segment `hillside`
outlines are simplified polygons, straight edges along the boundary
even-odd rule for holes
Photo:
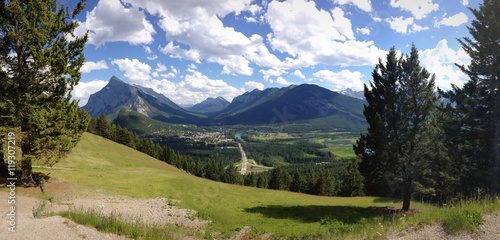
[[[329,222],[334,221],[350,225],[355,229],[362,226],[367,221],[380,219],[380,212],[373,207],[394,206],[400,206],[400,202],[387,199],[368,197],[341,198],[337,197],[322,197],[282,191],[278,191],[225,184],[195,177],[171,166],[132,149],[86,132],[80,141],[69,156],[58,163],[50,171],[53,178],[70,183],[75,191],[98,194],[129,196],[135,198],[147,198],[164,197],[179,200],[178,206],[198,211],[198,216],[212,222],[207,230],[232,235],[239,229],[249,226],[258,234],[271,233],[275,236],[300,237],[312,234],[326,237],[332,226]],[[430,207],[416,203],[415,208],[420,209],[426,209]],[[67,189],[62,189],[60,195],[69,195]]]

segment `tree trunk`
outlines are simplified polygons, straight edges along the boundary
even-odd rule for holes
[[[410,204],[412,193],[412,178],[410,177],[409,176],[404,184],[403,195],[403,202],[402,211],[406,212],[407,211],[410,209]]]
[[[29,187],[36,186],[36,184],[33,178],[32,166],[32,162],[30,158],[26,159],[24,159],[22,163],[22,169],[21,167],[22,172],[21,179],[20,179],[23,185]]]

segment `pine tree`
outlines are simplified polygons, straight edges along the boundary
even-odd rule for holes
[[[45,159],[53,159],[68,151],[68,142],[75,142],[77,137],[72,135],[74,131],[68,128],[77,126],[66,123],[64,113],[72,114],[77,112],[77,104],[71,102],[71,97],[70,93],[81,77],[80,68],[84,63],[83,51],[88,35],[81,37],[73,37],[69,40],[77,26],[75,16],[83,10],[85,6],[84,1],[79,2],[74,10],[70,12],[63,6],[58,7],[57,0],[20,0],[18,1],[1,1],[0,6],[0,73],[0,89],[2,93],[0,97],[0,114],[3,118],[0,122],[0,127],[7,128],[20,128],[18,144],[22,152],[23,170],[21,181],[28,185],[33,184],[31,169],[32,160],[40,158]]]
[[[297,192],[302,192],[300,193],[306,192],[307,188],[307,183],[305,179],[299,171],[297,170],[294,174],[294,176],[293,176],[290,188],[290,191]]]
[[[380,60],[372,75],[371,90],[364,88],[368,103],[365,109],[364,113],[370,126],[368,134],[361,136],[354,148],[357,154],[361,158],[360,169],[368,185],[367,194],[377,190],[377,186],[371,186],[369,181],[375,180],[378,186],[385,186],[393,192],[401,191],[403,202],[402,211],[409,211],[410,203],[416,185],[420,186],[419,190],[427,190],[421,181],[425,176],[430,174],[431,167],[435,159],[434,155],[437,151],[436,147],[440,137],[431,125],[437,113],[437,98],[434,93],[435,87],[435,78],[425,69],[420,66],[418,51],[413,45],[410,54],[397,60],[394,47],[389,53],[385,67]]]
[[[456,65],[469,77],[469,81],[461,88],[457,86],[453,86],[452,90],[446,92],[440,91],[443,96],[451,101],[444,109],[447,115],[446,131],[449,153],[452,159],[461,185],[459,191],[467,195],[477,188],[488,189],[491,193],[500,192],[500,75],[500,49],[499,45],[500,39],[500,0],[485,0],[478,9],[469,8],[476,18],[468,28],[471,37],[465,37],[458,40],[465,52],[471,57],[470,65]]]
[[[359,173],[358,165],[358,161],[359,160],[353,159],[349,164],[346,171],[342,176],[341,181],[341,186],[340,195],[345,196],[364,196],[364,179],[360,172]]]
[[[274,168],[271,172],[270,180],[269,181],[269,188],[279,190],[288,190],[290,185],[291,179],[290,175],[281,168],[279,166],[278,168]]]

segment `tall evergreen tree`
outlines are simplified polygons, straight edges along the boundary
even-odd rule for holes
[[[357,159],[353,159],[349,164],[346,171],[342,176],[341,180],[341,184],[340,195],[345,196],[364,196],[364,180],[362,175],[359,171],[359,165]]]
[[[451,101],[444,109],[447,114],[446,134],[448,142],[449,153],[453,161],[461,186],[458,190],[464,194],[468,195],[477,188],[487,189],[492,193],[500,191],[500,93],[500,4],[500,0],[486,0],[476,9],[469,8],[476,18],[468,28],[471,37],[465,37],[458,40],[465,51],[471,58],[470,65],[456,65],[469,77],[469,81],[462,87],[453,86],[452,90],[446,92],[440,91],[443,96]]]
[[[416,47],[412,45],[411,54],[397,60],[394,47],[388,53],[386,66],[379,62],[372,75],[371,90],[365,87],[365,95],[368,101],[364,113],[370,126],[368,133],[360,138],[354,148],[357,154],[361,159],[360,169],[367,181],[369,193],[377,192],[377,186],[386,186],[393,191],[402,193],[403,201],[403,211],[409,210],[411,198],[415,190],[415,185],[423,186],[420,182],[424,175],[428,175],[431,168],[436,145],[438,138],[436,132],[432,127],[432,123],[437,111],[437,98],[434,93],[435,87],[435,80],[426,69],[421,67]],[[371,185],[370,180],[375,180],[377,185]]]
[[[65,152],[77,136],[72,135],[74,131],[68,129],[76,126],[68,123],[64,114],[76,114],[77,104],[71,102],[71,97],[70,93],[81,77],[80,68],[84,63],[83,50],[88,36],[74,37],[73,33],[78,24],[74,17],[84,9],[84,1],[79,2],[74,10],[70,12],[63,6],[58,6],[57,0],[19,0],[17,1],[0,1],[0,65],[0,89],[2,93],[0,97],[0,114],[3,118],[0,122],[0,128],[20,128],[17,141],[22,153],[23,169],[22,182],[29,185],[33,183],[31,168],[32,160],[42,158],[51,158]]]

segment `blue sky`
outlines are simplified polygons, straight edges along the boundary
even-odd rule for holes
[[[371,72],[379,58],[384,58],[388,50],[393,46],[402,53],[408,53],[413,42],[419,50],[421,63],[432,73],[436,73],[437,86],[447,89],[453,84],[461,85],[468,79],[453,64],[466,64],[471,60],[460,47],[456,39],[469,35],[466,28],[474,18],[467,7],[478,8],[479,0],[319,0],[315,1],[299,0],[274,1],[265,0],[100,0],[88,1],[86,9],[78,17],[80,24],[75,33],[81,34],[88,30],[90,38],[85,50],[86,61],[82,69],[82,79],[73,92],[73,97],[80,100],[80,105],[84,105],[90,95],[105,86],[113,74],[127,82],[153,88],[180,105],[187,105],[200,102],[208,97],[222,96],[231,101],[234,97],[251,90],[307,83],[316,84],[334,91],[346,89],[361,90],[364,84],[371,80]],[[62,0],[59,2],[71,6],[72,0]]]

